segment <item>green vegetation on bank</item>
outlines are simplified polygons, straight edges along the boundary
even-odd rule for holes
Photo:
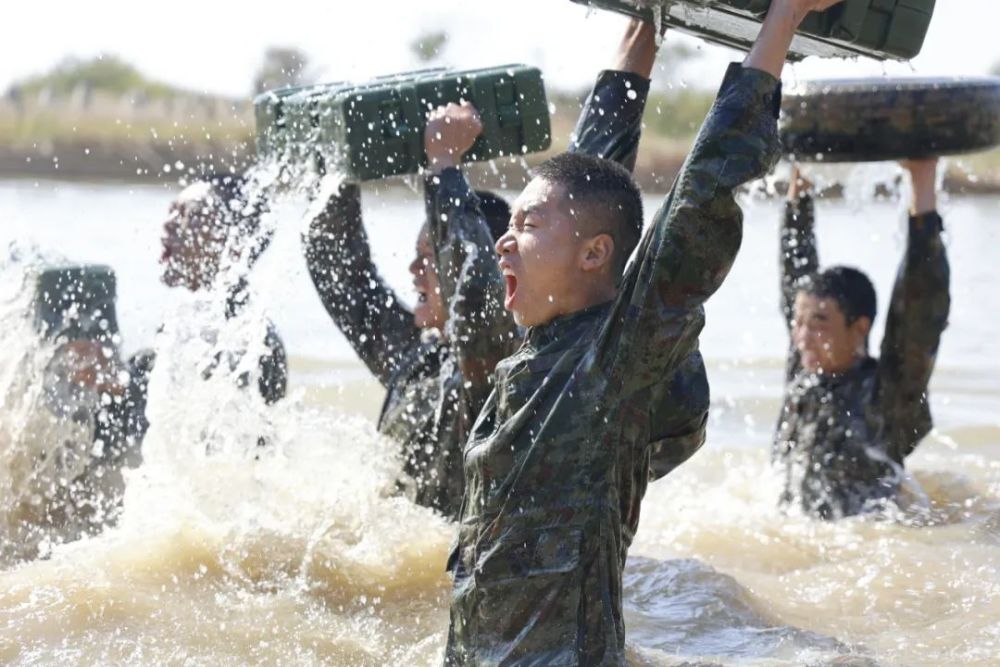
[[[18,80],[0,99],[0,175],[44,175],[46,166],[58,162],[64,175],[77,177],[154,178],[165,177],[165,166],[181,162],[188,165],[224,158],[235,162],[251,155],[255,130],[250,95],[240,100],[196,93],[151,79],[119,57],[104,55],[87,60],[66,59],[47,73]],[[636,172],[645,187],[665,190],[682,162],[714,96],[711,91],[680,87],[652,90],[644,119],[644,136]],[[266,87],[297,84],[314,79],[305,56],[293,48],[268,48],[247,93]],[[953,191],[1000,191],[1000,149],[952,160],[949,176]],[[565,149],[587,90],[570,91],[548,90],[553,109],[553,151]],[[413,45],[418,60],[427,64],[448,40],[434,35]],[[534,156],[527,161],[533,163],[545,156]]]
[[[63,60],[47,73],[29,77],[14,83],[8,91],[8,96],[20,95],[25,96],[37,95],[45,91],[49,95],[58,98],[70,96],[84,87],[92,91],[120,95],[142,95],[149,98],[166,98],[178,95],[181,91],[171,86],[149,79],[133,66],[115,55],[101,55],[84,61],[73,57]]]

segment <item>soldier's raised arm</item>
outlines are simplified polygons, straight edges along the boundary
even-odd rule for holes
[[[950,268],[942,236],[943,222],[936,209],[936,177],[937,159],[903,162],[912,177],[913,198],[908,225],[908,238],[904,256],[899,268],[889,306],[879,365],[880,398],[892,423],[902,430],[891,441],[898,444],[901,450],[888,453],[900,463],[930,429],[930,417],[927,405],[927,388],[933,370],[942,333],[946,327],[950,308]]]
[[[656,383],[694,349],[704,321],[703,303],[720,287],[734,260],[742,239],[742,213],[735,200],[736,188],[767,173],[778,158],[780,148],[776,124],[780,103],[780,72],[796,29],[807,13],[834,5],[837,0],[777,0],[773,2],[756,41],[743,64],[730,65],[717,98],[672,189],[640,243],[636,259],[624,277],[610,326],[602,333],[598,361],[607,369],[615,388],[631,392]]]
[[[387,385],[401,358],[414,345],[419,343],[419,332],[414,324],[412,315],[400,302],[392,290],[384,283],[373,262],[361,215],[360,189],[356,184],[332,184],[333,191],[325,201],[320,200],[304,237],[305,253],[309,273],[325,308],[362,360],[383,385]]]
[[[611,67],[601,72],[585,102],[570,142],[569,152],[581,153],[617,162],[630,171],[634,169],[642,126],[642,118],[650,87],[650,78],[657,49],[654,26],[634,18],[629,23]]]
[[[425,179],[425,199],[430,240],[434,253],[442,300],[448,312],[445,334],[460,366],[468,390],[484,399],[489,391],[491,374],[496,364],[513,350],[516,338],[516,328],[512,316],[503,307],[504,290],[503,279],[496,261],[493,238],[477,197],[459,166],[463,154],[470,149],[482,129],[477,111],[470,104],[448,104],[436,110],[429,117],[425,133],[425,146],[429,163],[429,172]]]
[[[793,323],[795,297],[803,279],[819,271],[819,260],[814,228],[815,218],[815,209],[811,191],[812,183],[801,174],[798,165],[794,165],[790,176],[788,196],[784,209],[780,235],[780,252],[779,263],[780,271],[781,305],[785,323],[790,329]]]

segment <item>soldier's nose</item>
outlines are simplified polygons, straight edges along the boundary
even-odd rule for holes
[[[510,232],[507,232],[496,242],[495,249],[498,255],[504,255],[512,252],[516,246],[516,242]]]

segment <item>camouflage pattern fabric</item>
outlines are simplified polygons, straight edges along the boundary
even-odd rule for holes
[[[742,237],[742,214],[733,197],[738,186],[769,171],[779,155],[776,123],[780,84],[767,73],[732,65],[674,187],[641,240],[616,299],[529,329],[520,350],[496,366],[496,388],[477,420],[465,452],[466,489],[457,545],[449,561],[454,583],[446,661],[449,665],[593,665],[624,664],[621,571],[639,519],[640,503],[647,483],[652,414],[659,408],[657,390],[694,352],[704,320],[703,303],[718,289],[734,261]]]
[[[600,73],[594,86],[586,101],[571,140],[569,151],[582,153],[617,162],[630,171],[634,171],[641,134],[643,115],[651,82],[642,76],[628,72],[607,70]],[[649,476],[651,481],[661,478],[693,455],[704,444],[710,403],[709,386],[701,352],[695,349],[672,377],[666,378],[653,390],[656,409],[650,413],[651,436]]]
[[[772,457],[786,479],[781,503],[798,505],[809,515],[830,519],[854,515],[877,508],[894,495],[900,481],[903,462],[933,426],[926,392],[949,311],[949,265],[941,235],[942,219],[934,212],[909,219],[908,243],[893,289],[879,360],[866,355],[843,375],[818,375],[802,369],[797,351],[792,345],[787,362],[785,399],[775,436]],[[819,267],[814,230],[814,203],[810,197],[787,203],[781,235],[782,305],[786,322],[791,328],[796,291]]]
[[[430,235],[443,299],[450,314],[445,332],[420,332],[412,316],[382,279],[373,263],[361,216],[360,192],[357,186],[345,184],[310,225],[306,240],[306,256],[310,274],[324,306],[365,364],[388,390],[377,429],[400,443],[406,472],[413,482],[415,501],[456,519],[461,503],[463,486],[461,452],[474,420],[491,389],[493,365],[516,347],[516,326],[503,308],[503,280],[494,258],[493,242],[474,195],[460,169],[448,169],[425,180],[425,198]]]

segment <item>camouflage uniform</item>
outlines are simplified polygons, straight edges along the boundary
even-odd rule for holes
[[[942,333],[946,327],[949,310],[949,266],[941,236],[942,222],[936,211],[909,219],[908,243],[891,297],[880,360],[866,355],[844,374],[819,375],[803,370],[797,350],[791,345],[786,368],[786,394],[774,441],[772,458],[786,476],[782,504],[796,503],[808,514],[829,519],[853,515],[875,508],[896,493],[904,460],[933,426],[926,393]],[[808,196],[787,204],[781,233],[782,305],[786,322],[790,328],[794,317],[794,302],[797,288],[819,269],[814,230],[814,203]]]
[[[516,326],[503,308],[503,281],[495,259],[492,239],[478,208],[478,201],[460,169],[448,169],[425,181],[426,212],[442,297],[449,314],[444,336],[435,331],[421,332],[414,324],[413,317],[376,272],[361,218],[360,191],[356,185],[345,185],[312,222],[305,243],[308,268],[325,307],[367,367],[388,390],[377,429],[401,444],[406,472],[414,479],[416,502],[436,509],[453,519],[458,513],[462,496],[461,449],[491,388],[493,366],[515,347]]]
[[[664,476],[693,455],[705,442],[710,399],[709,386],[702,356],[696,347],[672,376],[659,383],[653,391],[655,408],[650,415],[649,479],[654,481]],[[648,79],[630,72],[607,70],[599,75],[594,87],[587,99],[570,144],[569,151],[588,154],[617,162],[630,171],[634,170],[641,133],[642,121],[650,84]]]
[[[614,300],[529,329],[520,350],[496,366],[496,388],[476,422],[464,456],[466,488],[457,546],[449,561],[454,580],[447,662],[451,664],[623,664],[622,568],[639,519],[640,503],[648,481],[652,415],[658,408],[659,388],[695,350],[704,319],[703,304],[723,282],[739,248],[743,217],[733,195],[740,185],[767,172],[779,155],[776,121],[781,89],[770,74],[733,65],[727,73],[719,95],[672,190],[644,236]]]

